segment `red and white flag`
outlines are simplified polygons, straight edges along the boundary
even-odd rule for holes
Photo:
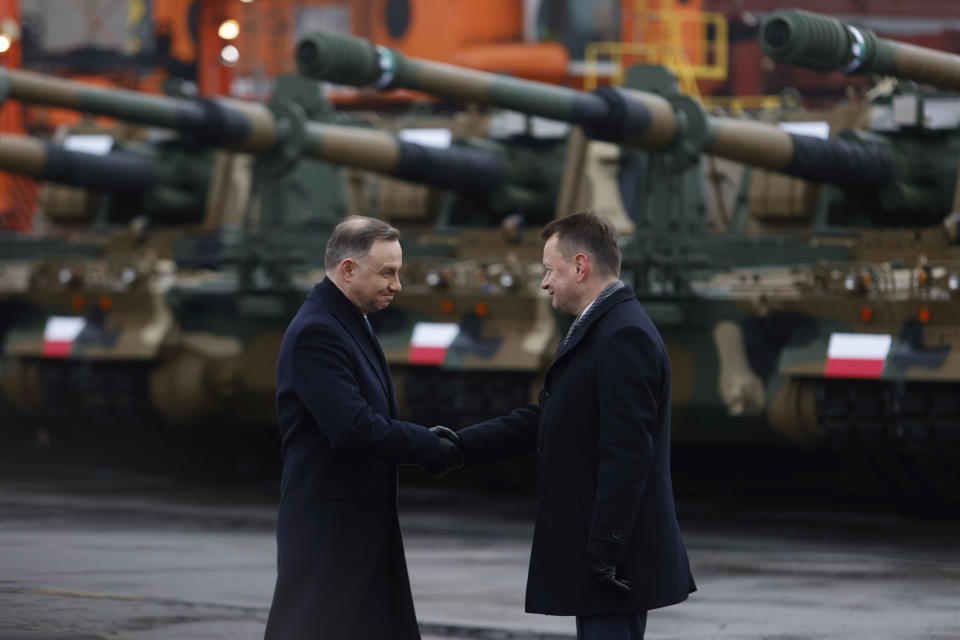
[[[853,378],[881,378],[884,363],[892,344],[892,336],[881,334],[863,334],[833,333],[830,338],[824,375],[828,377]]]
[[[459,334],[460,329],[458,324],[452,323],[441,323],[419,322],[414,325],[408,360],[410,364],[429,365],[439,365],[444,362],[448,349]]]
[[[42,355],[47,358],[65,358],[69,355],[75,340],[86,326],[87,322],[85,318],[77,317],[51,316],[47,321],[44,329]]]

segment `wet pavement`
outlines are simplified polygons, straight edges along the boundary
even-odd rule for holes
[[[196,482],[101,467],[62,469],[30,466],[30,471],[0,470],[0,638],[7,640],[60,640],[193,638],[204,639],[261,638],[275,575],[275,482],[225,483]],[[650,613],[647,637],[653,639],[935,639],[960,638],[960,523],[917,519],[878,509],[772,497],[683,500],[680,496],[680,517],[699,590],[685,603]],[[534,507],[524,492],[496,492],[426,481],[401,491],[401,520],[415,601],[425,638],[573,638],[573,619],[524,614],[523,595]]]

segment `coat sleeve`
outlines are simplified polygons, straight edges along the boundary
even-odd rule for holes
[[[466,466],[492,462],[531,452],[535,449],[541,406],[532,402],[525,407],[517,409],[505,416],[467,427],[458,431],[463,445],[463,450]]]
[[[296,393],[316,422],[317,426],[334,448],[347,451],[369,449],[403,463],[421,463],[442,462],[443,450],[438,438],[424,426],[387,418],[373,408],[361,393],[356,376],[354,358],[337,333],[322,325],[314,325],[304,330],[297,338],[292,356],[293,386]]]
[[[629,326],[616,331],[604,347],[598,364],[597,387],[600,417],[597,481],[595,500],[586,552],[593,556],[618,561],[624,558],[629,547],[629,540],[654,458],[654,431],[658,422],[657,390],[661,387],[663,371],[658,351],[651,337],[639,327]]]

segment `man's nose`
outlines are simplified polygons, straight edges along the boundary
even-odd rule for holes
[[[391,283],[390,281],[389,286],[390,290],[396,292],[401,292],[402,286],[400,282],[399,277],[395,277]]]
[[[548,276],[544,275],[543,279],[542,279],[540,287],[545,290],[549,288],[549,286],[547,282]]]

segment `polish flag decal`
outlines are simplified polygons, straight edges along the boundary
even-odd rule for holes
[[[85,318],[77,317],[52,316],[47,320],[44,330],[43,339],[42,356],[46,358],[65,358],[69,355],[75,340],[86,326],[87,322]]]
[[[826,377],[847,378],[881,378],[883,366],[892,344],[892,336],[880,334],[861,334],[833,333],[830,338],[824,374]]]
[[[425,365],[439,365],[444,362],[449,347],[459,334],[460,329],[458,324],[452,323],[441,323],[419,322],[414,325],[408,360],[410,364]]]

